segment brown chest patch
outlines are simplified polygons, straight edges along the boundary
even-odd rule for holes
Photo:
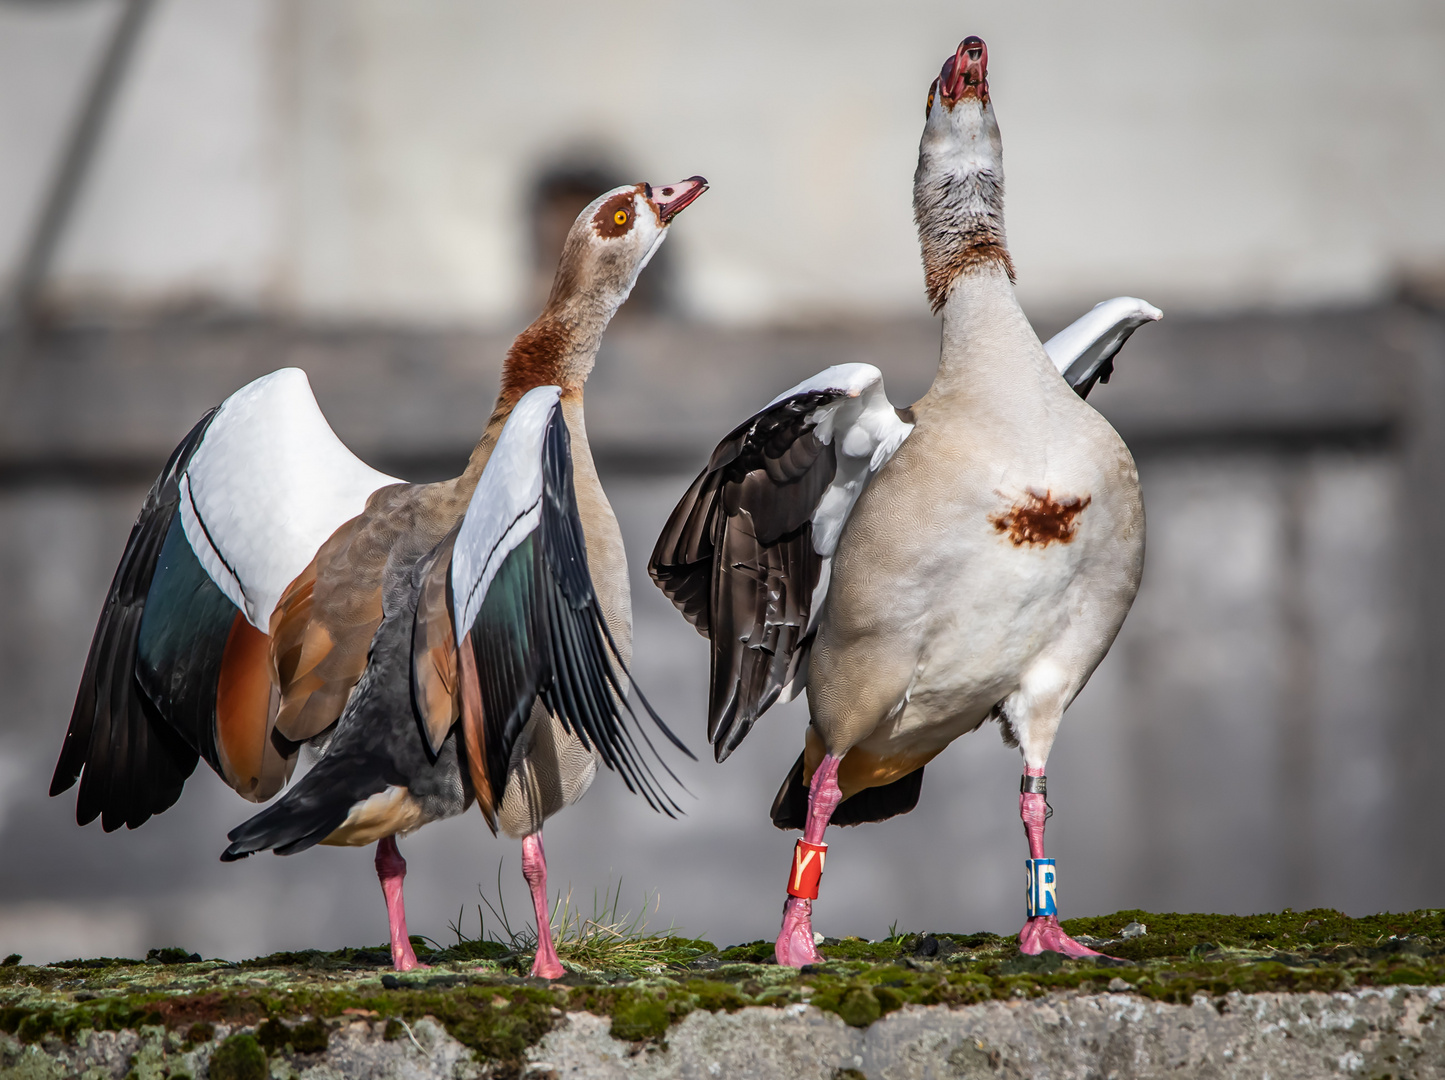
[[[563,372],[571,341],[567,328],[560,321],[543,317],[537,320],[514,340],[504,363],[500,398],[509,405],[515,404],[524,393],[538,386],[558,384],[563,381]]]
[[[1054,498],[1050,492],[1029,491],[1025,497],[1005,513],[990,516],[989,520],[998,533],[1006,535],[1015,546],[1045,546],[1051,543],[1070,543],[1075,537],[1078,517],[1091,502],[1091,496]]]

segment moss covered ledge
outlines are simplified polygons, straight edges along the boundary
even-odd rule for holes
[[[827,940],[821,948],[827,962],[796,972],[773,965],[769,941],[718,950],[706,942],[672,937],[647,970],[574,967],[565,979],[551,985],[524,977],[530,958],[493,943],[470,942],[451,950],[417,949],[430,969],[395,976],[384,948],[288,953],[242,962],[204,961],[180,949],[158,950],[144,961],[101,958],[32,967],[10,956],[0,971],[0,1076],[49,1076],[46,1063],[94,1052],[96,1075],[234,1078],[297,1075],[327,1059],[337,1035],[424,1050],[444,1032],[473,1053],[477,1075],[520,1076],[532,1050],[571,1013],[603,1017],[613,1038],[644,1046],[664,1046],[671,1029],[693,1013],[734,1013],[753,1005],[801,1016],[793,1007],[807,1005],[860,1030],[908,1005],[960,1007],[1065,994],[1121,994],[1145,1001],[1190,1005],[1200,995],[1218,1002],[1239,994],[1327,992],[1402,986],[1445,986],[1445,911],[1425,911],[1351,919],[1329,909],[1242,917],[1125,912],[1065,922],[1066,930],[1119,958],[1122,963],[1071,961],[1056,954],[1022,957],[1011,940],[988,934],[898,934],[879,941]]]

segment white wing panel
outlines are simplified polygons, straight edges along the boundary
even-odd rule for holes
[[[760,413],[790,398],[807,393],[826,392],[842,393],[856,396],[875,384],[881,388],[882,376],[881,371],[873,365],[860,363],[851,363],[832,366],[814,375],[772,399]]]
[[[1116,354],[1132,332],[1145,322],[1159,320],[1163,314],[1161,310],[1140,299],[1132,297],[1118,297],[1100,303],[1045,343],[1044,348],[1058,370],[1073,385],[1080,383],[1104,362]]]
[[[363,510],[368,497],[380,487],[401,482],[362,463],[335,435],[316,402],[304,371],[287,367],[251,382],[223,402],[185,473],[181,511],[186,536],[205,569],[254,626],[268,632],[270,616],[286,587],[303,571],[321,545],[336,529]]]
[[[864,489],[913,430],[913,425],[904,421],[886,396],[880,370],[868,364],[847,364],[829,368],[775,399],[772,405],[799,394],[821,391],[840,391],[846,395],[819,407],[809,417],[815,424],[814,433],[824,444],[834,444],[836,468],[835,477],[823,494],[811,518],[813,549],[824,558],[812,597],[807,634],[815,630],[823,610],[831,577],[831,562],[848,519]],[[780,701],[790,701],[806,685],[808,665],[805,657],[799,664],[795,676],[780,694]]]
[[[542,460],[547,423],[560,398],[560,388],[552,386],[534,388],[520,399],[507,421],[473,495],[454,544],[451,578],[458,637],[467,633],[473,625],[488,588],[503,560],[539,524],[543,483]]]
[[[867,483],[894,454],[913,429],[913,425],[902,420],[885,395],[881,374],[874,368],[871,380],[850,390],[850,395],[820,407],[809,417],[816,422],[815,433],[823,443],[834,443],[837,470],[834,479],[823,495],[812,517],[814,549],[822,556],[831,557],[835,551],[846,521]]]

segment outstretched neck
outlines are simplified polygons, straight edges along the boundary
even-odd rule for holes
[[[946,187],[915,192],[915,214],[918,222],[929,300],[935,313],[944,310],[955,287],[967,276],[999,274],[1012,284],[1015,271],[1008,250],[1003,226],[1001,181],[995,181],[993,175],[987,172],[973,174]]]
[[[538,318],[514,340],[505,358],[496,410],[509,413],[521,396],[537,386],[557,385],[566,393],[580,393],[594,365],[601,338],[615,311],[616,307],[580,302],[559,302],[551,301]]]
[[[944,316],[939,369],[928,398],[1008,400],[1021,386],[1035,382],[1024,374],[1042,372],[1048,365],[1047,356],[1019,306],[1013,289],[1014,273],[1004,229],[1004,187],[1001,137],[987,96],[965,96],[951,108],[933,107],[925,127],[914,182],[914,211],[922,252],[928,293],[933,310]]]
[[[955,276],[942,309],[942,337],[939,364],[929,397],[963,395],[987,397],[1001,395],[1007,399],[1033,382],[1034,376],[1058,378],[1033,329],[1019,305],[1007,267],[994,261],[969,268]]]
[[[924,130],[914,182],[914,216],[920,241],[929,298],[935,314],[943,309],[956,283],[966,274],[998,269],[1012,282],[1013,270],[1004,228],[1004,182],[1001,141],[990,105],[961,101],[952,115],[935,108]]]
[[[538,386],[555,385],[562,388],[564,395],[580,403],[586,380],[593,368],[603,333],[619,305],[580,299],[559,300],[554,290],[553,297],[538,318],[513,341],[504,361],[500,390],[484,433],[473,451],[462,479],[475,483],[485,465],[509,415],[522,396]]]

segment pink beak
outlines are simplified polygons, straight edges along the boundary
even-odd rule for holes
[[[703,177],[695,175],[684,180],[667,185],[660,186],[644,185],[645,193],[655,206],[660,223],[666,225],[682,210],[703,194],[708,188],[708,183]]]
[[[968,36],[960,43],[954,55],[945,62],[941,71],[939,85],[945,101],[952,103],[971,93],[987,101],[987,46],[978,36]]]

